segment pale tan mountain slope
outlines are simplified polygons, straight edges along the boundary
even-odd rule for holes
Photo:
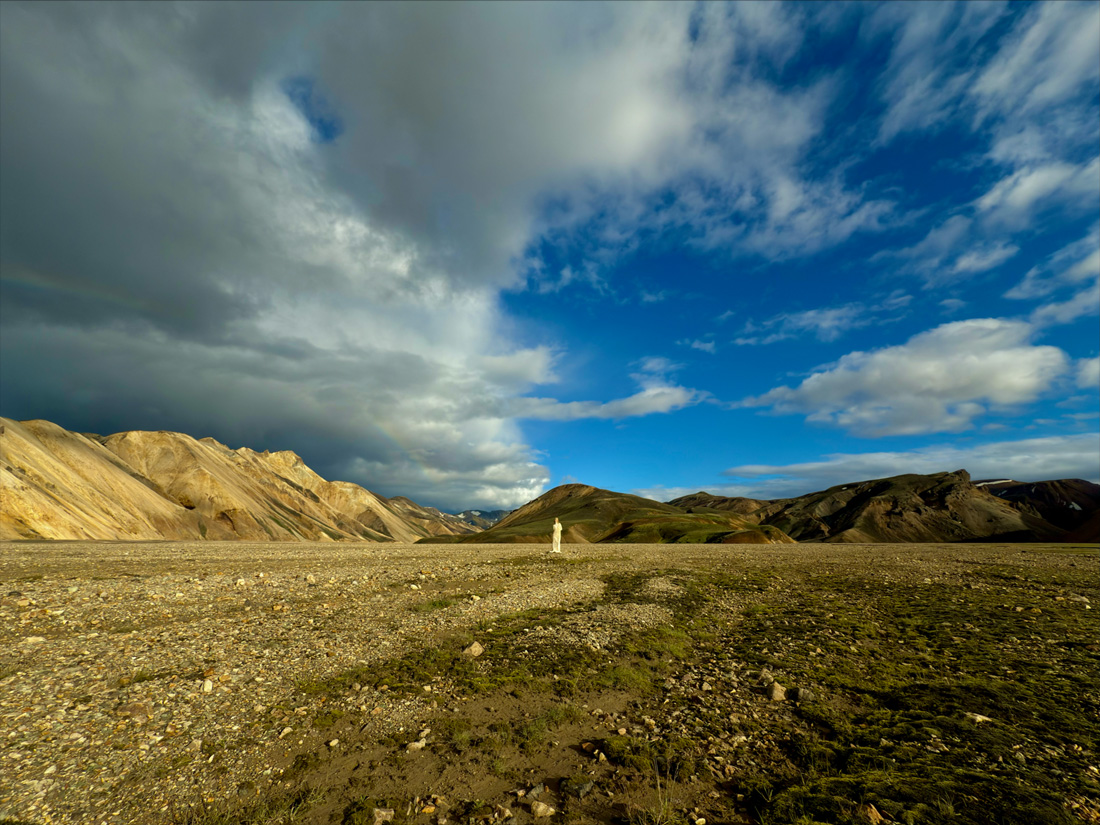
[[[197,539],[413,541],[426,536],[474,532],[460,520],[408,502],[397,504],[349,482],[326,482],[292,452],[260,453],[248,448],[234,450],[210,437],[198,440],[181,433],[134,431],[105,437],[77,435],[48,422],[16,422],[1,418],[4,430],[1,436],[0,538],[101,539]]]
[[[45,421],[18,422],[0,418],[0,539],[31,538],[64,539],[128,539],[151,538],[182,539],[197,535],[199,518],[166,498],[157,488],[138,477],[122,460],[95,441]]]

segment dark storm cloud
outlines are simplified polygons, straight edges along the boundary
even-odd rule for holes
[[[517,505],[539,493],[548,475],[524,442],[516,418],[627,417],[677,409],[704,396],[691,388],[648,384],[630,398],[570,402],[521,396],[554,380],[549,349],[523,349],[503,331],[496,295],[525,277],[519,261],[553,219],[536,208],[549,195],[576,206],[558,228],[566,235],[587,218],[605,216],[601,238],[627,238],[645,220],[652,193],[676,190],[684,179],[722,181],[721,185],[683,190],[675,212],[648,226],[697,224],[706,238],[743,197],[776,207],[743,232],[748,244],[795,250],[840,240],[873,224],[882,210],[832,180],[805,181],[799,170],[806,145],[821,130],[830,84],[786,92],[747,76],[729,81],[733,35],[760,44],[749,58],[780,66],[798,47],[799,33],[767,7],[703,8],[695,22],[688,4],[194,4],[2,3],[0,9],[0,281],[3,327],[0,396],[6,416],[51,418],[74,429],[174,428],[248,446],[298,449],[324,473],[453,507]]]

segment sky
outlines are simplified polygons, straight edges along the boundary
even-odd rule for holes
[[[5,3],[0,4],[0,414],[17,419],[45,418],[77,432],[169,429],[255,449],[293,449],[319,474],[447,510],[513,508],[562,483],[577,482],[664,500],[695,491],[773,499],[888,475],[967,470],[976,478],[1100,478],[1100,5],[1094,2],[686,3]]]

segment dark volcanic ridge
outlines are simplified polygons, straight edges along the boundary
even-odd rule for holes
[[[769,501],[717,496],[702,492],[675,499],[668,503],[695,512],[712,510],[733,512],[762,525],[779,528],[798,541],[873,543],[986,541],[1049,541],[1100,542],[1100,486],[1080,479],[1023,483],[1007,480],[974,483],[965,470],[928,475],[909,474],[842,485],[794,498]]]

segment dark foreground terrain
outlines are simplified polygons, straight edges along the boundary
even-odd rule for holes
[[[312,824],[625,823],[632,825],[714,825],[718,823],[1100,823],[1100,641],[1096,546],[966,545],[571,546],[558,558],[528,546],[181,543],[19,543],[0,545],[0,822],[40,823]]]

